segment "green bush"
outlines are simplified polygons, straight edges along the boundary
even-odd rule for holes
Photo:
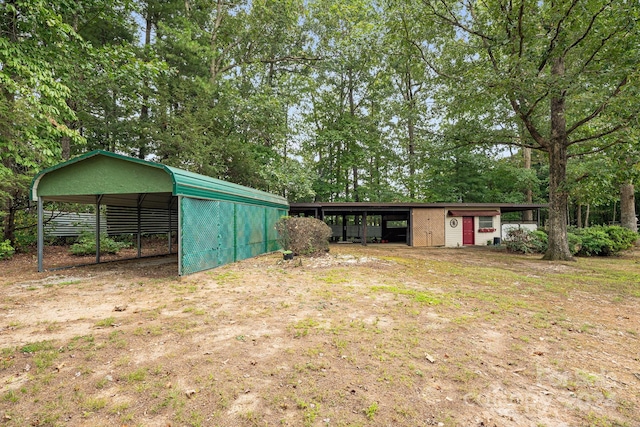
[[[95,254],[96,252],[96,240],[95,233],[87,232],[82,232],[78,239],[77,243],[73,244],[70,249],[70,252],[74,255],[81,256]],[[100,254],[117,254],[122,249],[130,246],[130,244],[126,242],[119,242],[109,238],[106,234],[102,234],[100,238]]]
[[[604,229],[614,243],[614,248],[615,253],[632,248],[636,243],[640,237],[639,234],[627,228],[619,226],[605,226]]]
[[[4,241],[0,241],[0,260],[6,259],[10,259],[13,255],[15,251],[11,244],[10,240],[6,240]]]
[[[508,231],[504,243],[508,251],[522,253],[526,254],[531,253],[544,253],[547,248],[547,234],[541,230],[532,231],[523,228],[517,229],[513,228]]]
[[[278,242],[283,250],[291,251],[296,255],[317,255],[329,251],[329,240],[332,234],[331,228],[322,221],[311,217],[282,217],[276,224],[276,229],[278,233]]]
[[[531,243],[536,253],[546,253],[548,246],[548,236],[546,232],[538,229],[530,232],[531,239]]]
[[[16,212],[15,221],[15,236],[14,243],[16,251],[22,253],[27,252],[37,244],[37,217],[36,213],[28,211],[21,210]]]
[[[572,232],[568,232],[568,241],[569,249],[572,255],[575,255],[581,250],[582,246],[582,238],[578,235]]]
[[[616,254],[621,251],[631,248],[638,239],[639,234],[619,226],[594,226],[579,230],[578,233],[582,241],[582,245],[578,255],[583,256],[610,256]]]
[[[582,256],[605,255],[610,255],[613,251],[614,242],[610,239],[608,234],[604,230],[594,227],[589,227],[581,231],[580,234],[582,241],[582,247],[578,254]]]

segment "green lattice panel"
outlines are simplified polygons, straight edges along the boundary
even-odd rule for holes
[[[221,265],[219,261],[219,247],[221,234],[220,221],[221,212],[220,202],[188,198],[183,198],[181,205],[182,231],[182,248],[181,271],[183,275],[189,274],[208,269]]]
[[[278,249],[277,236],[275,229],[275,224],[282,215],[286,215],[286,211],[280,209],[222,201],[204,200],[184,197],[181,205],[182,231],[182,248],[181,271],[183,275],[189,274],[247,258]]]
[[[266,219],[267,241],[267,251],[274,251],[280,249],[277,239],[278,235],[275,226],[280,217],[286,215],[286,212],[275,208],[268,208],[266,212]]]
[[[220,210],[220,217],[219,230],[220,230],[218,260],[221,265],[230,263],[236,261],[235,254],[235,229],[234,225],[235,217],[235,206],[233,202],[219,202]]]
[[[266,238],[265,233],[264,212],[265,208],[260,206],[236,204],[236,220],[235,224],[236,238],[236,259],[241,260],[255,256],[265,252],[265,248]]]

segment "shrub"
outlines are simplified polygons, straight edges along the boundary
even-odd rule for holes
[[[546,232],[538,229],[530,232],[531,240],[531,244],[534,248],[534,252],[539,253],[546,253],[548,246],[548,236]]]
[[[576,254],[581,250],[582,246],[582,240],[580,236],[574,233],[570,232],[568,232],[568,241],[569,249],[572,255]]]
[[[315,255],[329,251],[329,240],[332,234],[331,228],[322,221],[311,217],[282,217],[276,224],[276,229],[278,233],[278,242],[284,250],[290,250],[296,255]]]
[[[96,241],[95,234],[90,232],[82,232],[78,239],[77,243],[73,244],[70,249],[70,252],[74,255],[81,256],[95,254],[96,252]],[[122,249],[130,246],[129,243],[123,242],[118,242],[110,238],[106,234],[102,234],[100,238],[100,254],[117,254]]]
[[[632,248],[636,243],[640,237],[639,234],[627,228],[619,226],[605,226],[604,229],[614,243],[614,249],[615,253]]]
[[[614,244],[613,240],[610,239],[608,234],[600,227],[591,227],[583,229],[579,233],[582,240],[582,247],[578,254],[582,256],[604,255],[608,255],[612,253]]]
[[[640,236],[639,234],[619,226],[595,226],[587,228],[574,230],[567,233],[568,243],[570,252],[579,256],[609,256],[632,247]],[[548,247],[548,235],[542,230],[530,231],[526,229],[510,229],[504,242],[508,251],[524,253],[545,253]]]
[[[603,256],[608,256],[613,255],[623,250],[631,248],[638,239],[639,235],[631,230],[618,226],[593,226],[579,230],[579,235],[582,240],[582,246],[578,254],[582,256],[592,256],[596,255]]]
[[[4,241],[0,241],[0,260],[5,259],[9,259],[14,255],[15,251],[11,244],[10,240],[6,240]]]
[[[508,251],[527,254],[528,253],[542,253],[546,251],[547,247],[547,234],[540,230],[532,231],[523,228],[517,229],[513,228],[508,231],[504,243]]]
[[[15,235],[14,244],[16,251],[21,253],[28,252],[30,248],[36,247],[37,241],[37,216],[35,212],[28,210],[21,210],[16,212],[15,221]]]

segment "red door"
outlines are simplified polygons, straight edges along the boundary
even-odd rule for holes
[[[463,217],[463,245],[475,245],[474,232],[474,217]]]

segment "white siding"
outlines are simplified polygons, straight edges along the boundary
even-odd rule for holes
[[[502,232],[502,238],[503,240],[507,238],[508,236],[508,231],[512,229],[526,229],[530,231],[534,231],[537,230],[537,224],[533,223],[504,223],[506,224],[502,224],[501,228]]]
[[[463,217],[452,217],[448,215],[449,208],[447,210],[447,214],[445,218],[445,245],[448,247],[455,247],[462,246],[463,232]],[[500,219],[500,215],[493,217],[493,228],[496,230],[492,232],[479,232],[479,217],[474,217],[474,229],[475,245],[482,246],[487,245],[487,241],[491,241],[493,244],[494,237],[501,237]],[[451,219],[457,219],[457,227],[451,227]]]
[[[463,222],[462,217],[452,217],[448,215],[448,209],[445,218],[445,246],[449,247],[453,247],[462,246],[462,240]],[[452,227],[451,222],[452,219],[456,219],[457,224],[456,228]]]

